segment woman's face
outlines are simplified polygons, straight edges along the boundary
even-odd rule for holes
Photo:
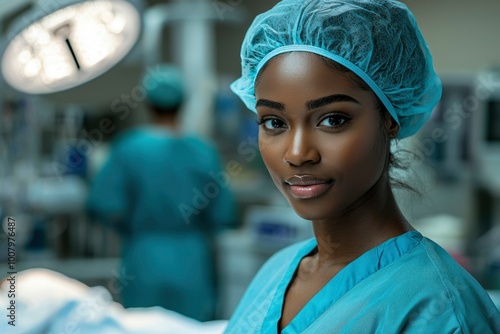
[[[384,180],[388,150],[381,124],[380,114],[375,95],[369,90],[364,90],[351,80],[347,73],[340,72],[330,67],[317,55],[305,52],[293,52],[275,56],[262,71],[255,88],[257,102],[256,107],[260,125],[259,130],[259,147],[264,161],[275,184],[298,214],[305,219],[316,220],[338,217],[353,210],[387,184]]]

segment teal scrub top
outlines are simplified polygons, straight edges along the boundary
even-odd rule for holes
[[[368,251],[349,264],[328,282],[303,308],[281,333],[285,334],[298,333],[378,333],[382,334],[395,333],[500,333],[500,314],[486,292],[474,278],[467,272],[442,248],[416,231],[412,231],[391,239]],[[277,333],[286,290],[302,258],[311,253],[317,245],[316,240],[312,239],[286,248],[269,259],[256,276],[242,298],[227,327],[225,334],[261,333],[270,334]]]
[[[223,168],[219,154],[213,145],[196,137],[176,135],[164,128],[152,126],[144,126],[123,133],[112,143],[109,158],[92,182],[87,202],[87,209],[91,217],[118,230],[123,237],[122,266],[121,272],[117,274],[119,282],[114,289],[121,294],[125,307],[137,307],[160,306],[202,321],[213,319],[215,304],[215,282],[213,245],[210,236],[219,229],[234,227],[236,220],[235,203],[230,187],[229,173]]]

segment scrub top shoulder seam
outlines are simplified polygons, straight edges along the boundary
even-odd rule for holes
[[[433,267],[435,272],[439,278],[441,284],[445,290],[446,294],[450,301],[450,303],[453,309],[453,315],[459,326],[460,333],[463,333],[462,328],[465,328],[464,324],[462,323],[457,315],[457,306],[455,303],[455,298],[453,298],[448,286],[441,273],[437,266],[437,265],[433,257],[429,252],[429,244],[430,240],[424,237],[420,242],[422,246],[426,253],[426,255]],[[424,241],[426,242],[421,242]]]

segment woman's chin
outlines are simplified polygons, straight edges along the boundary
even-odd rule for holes
[[[289,201],[289,203],[297,215],[306,220],[314,221],[317,220],[323,220],[327,218],[327,217],[331,215],[332,214],[323,210],[319,210],[315,206],[311,205],[307,205],[307,203],[299,204],[292,202],[294,201]]]

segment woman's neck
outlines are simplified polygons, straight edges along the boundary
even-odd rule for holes
[[[361,200],[337,217],[323,220],[313,221],[313,227],[318,246],[317,258],[319,266],[344,266],[351,262],[365,252],[391,238],[402,234],[413,229],[400,211],[388,182],[379,181]]]

